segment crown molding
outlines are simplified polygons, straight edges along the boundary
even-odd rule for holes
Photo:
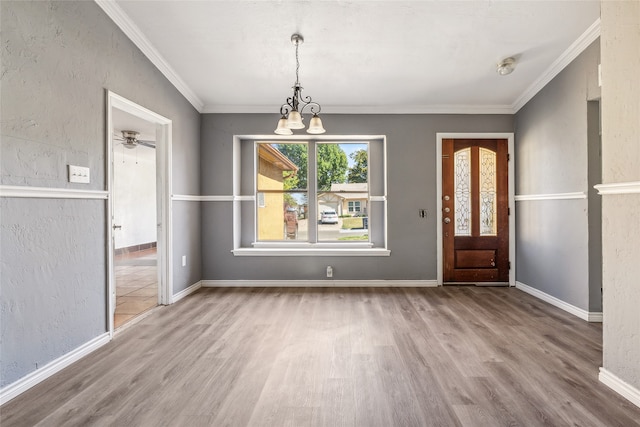
[[[124,33],[177,89],[193,106],[198,112],[202,113],[204,104],[199,98],[168,63],[140,30],[114,0],[94,0],[97,5],[101,8]]]
[[[565,51],[561,54],[539,78],[534,81],[517,100],[510,106],[514,115],[554,78],[600,36],[600,17]]]
[[[514,112],[512,105],[446,105],[402,106],[339,106],[323,105],[323,114],[513,114]],[[235,114],[239,113],[268,114],[280,115],[277,107],[273,106],[237,105],[205,105],[201,113],[218,114]]]

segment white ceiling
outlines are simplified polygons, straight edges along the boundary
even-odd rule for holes
[[[148,141],[156,141],[156,124],[138,117],[116,108],[112,108],[112,128],[113,136],[120,138],[122,137],[122,131],[126,130],[140,132],[138,139]]]
[[[386,1],[342,0],[311,1],[291,0],[231,1],[161,1],[96,0],[200,112],[278,112],[295,80],[295,49],[289,38],[294,33],[301,33],[306,40],[300,48],[300,79],[306,94],[321,104],[323,113],[515,112],[599,34],[600,2],[595,0],[569,1],[474,0]],[[518,60],[514,74],[500,77],[496,72],[496,63],[510,55]]]

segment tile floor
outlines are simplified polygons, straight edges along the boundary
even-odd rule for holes
[[[114,324],[116,329],[136,316],[156,306],[158,301],[157,266],[157,259],[156,248],[139,251],[115,256],[116,282],[116,306]]]

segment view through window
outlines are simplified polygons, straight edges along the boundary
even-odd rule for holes
[[[310,142],[300,143],[257,143],[257,199],[257,241],[339,242],[358,241],[369,241],[369,170],[369,144],[361,142]],[[312,207],[309,202],[310,198],[316,199]]]

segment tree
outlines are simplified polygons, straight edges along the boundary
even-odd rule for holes
[[[346,180],[346,172],[348,168],[348,162],[346,154],[338,144],[317,144],[317,165],[318,187],[318,191],[330,191],[332,183],[344,183]]]
[[[284,189],[287,190],[300,189],[307,190],[307,170],[308,156],[307,145],[303,144],[279,144],[275,147],[298,167],[298,170],[295,174],[290,171],[284,171],[283,175],[284,181]]]
[[[364,183],[368,182],[368,155],[367,150],[361,149],[351,153],[350,158],[354,161],[354,165],[350,168],[349,167],[347,178],[349,183]]]

